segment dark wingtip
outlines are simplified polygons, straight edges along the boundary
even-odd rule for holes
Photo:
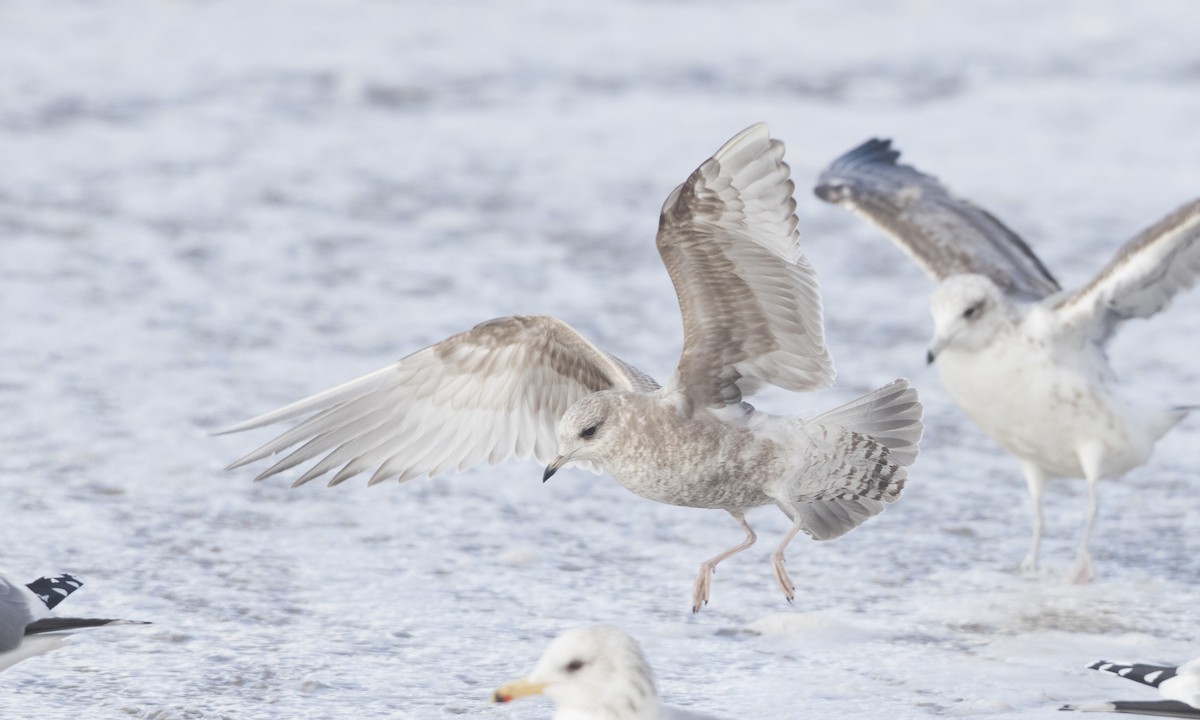
[[[833,167],[858,166],[868,164],[882,164],[895,165],[900,157],[900,152],[892,147],[892,139],[871,138],[847,152],[833,162]]]
[[[835,204],[839,201],[841,194],[841,187],[830,184],[823,183],[816,186],[813,190],[814,195],[821,200],[826,202]]]
[[[557,472],[557,468],[552,465],[546,468],[543,475],[543,484],[547,481]]]
[[[892,148],[890,139],[871,138],[835,159],[821,175],[813,192],[821,200],[835,205],[850,197],[854,180],[840,177],[842,173],[850,174],[858,168],[869,165],[896,165],[901,152]]]
[[[49,609],[53,609],[66,597],[82,586],[83,582],[68,573],[55,576],[39,578],[26,585]]]

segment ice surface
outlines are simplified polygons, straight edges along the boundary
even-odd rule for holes
[[[819,168],[869,135],[893,136],[908,158],[1020,230],[1067,286],[1086,280],[1125,239],[1200,191],[1200,6],[1186,0],[1131,4],[1115,0],[936,2],[384,2],[380,0],[0,2],[0,483],[2,566],[21,575],[74,572],[88,583],[69,609],[155,621],[146,631],[99,631],[0,675],[0,718],[541,718],[548,703],[489,707],[486,691],[530,667],[549,639],[566,627],[603,621],[625,627],[646,647],[666,702],[742,719],[929,717],[1049,718],[1060,703],[1112,695],[1111,681],[1082,667],[1098,657],[1182,660],[1197,656],[1200,565],[1200,418],[1190,418],[1165,438],[1149,465],[1102,487],[1095,585],[1063,585],[1083,515],[1082,483],[1053,483],[1048,494],[1047,577],[1030,581],[1013,572],[1028,542],[1026,494],[1017,468],[951,405],[924,359],[928,281],[864,223],[808,195]],[[929,431],[904,498],[882,516],[833,544],[797,543],[788,559],[800,592],[789,608],[774,588],[767,555],[787,525],[774,509],[754,514],[761,545],[723,566],[712,604],[692,618],[688,600],[696,563],[741,537],[724,514],[647,504],[603,476],[562,472],[543,487],[538,466],[518,463],[405,486],[301,488],[220,469],[269,434],[209,439],[206,432],[344,381],[490,316],[552,312],[658,378],[669,375],[681,337],[674,295],[652,245],[659,207],[669,191],[731,134],[760,119],[788,143],[805,250],[821,278],[839,385],[815,396],[773,393],[761,405],[782,412],[816,412],[905,374],[922,389]],[[1200,296],[1190,294],[1159,318],[1125,327],[1111,354],[1129,383],[1164,402],[1200,402]]]

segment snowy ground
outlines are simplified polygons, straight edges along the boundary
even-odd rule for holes
[[[1082,482],[1051,486],[1045,577],[1030,581],[1013,572],[1028,539],[1025,491],[1015,464],[962,418],[923,363],[928,283],[911,263],[848,213],[819,203],[808,191],[823,164],[873,134],[893,137],[909,158],[1021,230],[1067,286],[1086,280],[1122,241],[1200,191],[1200,6],[1186,0],[947,3],[850,0],[837,3],[500,2],[0,0],[0,508],[1,565],[20,576],[68,570],[88,582],[60,610],[154,620],[152,628],[103,630],[0,675],[0,718],[541,718],[551,712],[544,701],[489,707],[487,689],[529,670],[548,639],[566,626],[617,623],[644,642],[666,701],[736,718],[1050,718],[1063,701],[1151,694],[1081,667],[1095,658],[1186,659],[1200,654],[1199,417],[1184,421],[1143,468],[1103,487],[1095,585],[1065,585],[1083,510]],[[928,435],[904,499],[883,516],[833,544],[794,543],[789,564],[802,589],[790,607],[772,581],[767,555],[787,524],[774,508],[752,514],[762,544],[720,567],[711,606],[693,618],[688,599],[697,563],[741,538],[724,513],[659,506],[632,496],[607,477],[563,472],[543,486],[539,466],[521,462],[402,486],[291,489],[220,468],[271,434],[209,438],[208,431],[346,380],[490,316],[551,312],[662,380],[672,370],[681,334],[673,291],[652,246],[659,206],[671,188],[738,129],[761,119],[788,143],[806,251],[821,276],[839,384],[812,397],[772,393],[760,404],[777,412],[815,413],[898,376],[913,378],[926,398]],[[1133,388],[1163,402],[1200,402],[1200,293],[1153,321],[1126,328],[1111,354]]]

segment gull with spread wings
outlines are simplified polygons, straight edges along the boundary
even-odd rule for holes
[[[821,175],[814,193],[823,200],[850,209],[881,229],[937,282],[930,306],[935,328],[927,359],[936,363],[947,391],[968,416],[1020,462],[1033,502],[1033,541],[1021,568],[1034,573],[1043,529],[1042,498],[1047,477],[1084,477],[1090,486],[1085,525],[1071,577],[1077,582],[1088,582],[1094,577],[1089,546],[1098,506],[1096,484],[1102,478],[1119,476],[1149,460],[1155,442],[1188,413],[1187,407],[1149,407],[1122,397],[1104,349],[1121,320],[1150,317],[1164,308],[1176,294],[1193,286],[1200,271],[1200,199],[1184,205],[1128,242],[1099,274],[1083,288],[1065,292],[1023,240],[988,212],[949,193],[936,179],[898,161],[899,154],[887,140],[872,139],[835,160]]]
[[[544,479],[571,462],[604,469],[631,492],[666,504],[728,510],[746,533],[745,541],[703,563],[692,594],[694,612],[708,601],[711,574],[718,562],[751,546],[756,537],[743,516],[750,508],[775,503],[795,524],[772,555],[774,575],[790,602],[795,589],[784,568],[784,547],[801,530],[819,541],[840,536],[883,510],[901,492],[921,434],[921,408],[915,391],[901,379],[814,419],[774,416],[756,410],[744,399],[765,383],[800,392],[829,387],[835,375],[823,336],[822,310],[814,273],[798,249],[794,191],[782,144],[760,123],[737,134],[669,195],[661,213],[657,246],[678,293],[684,324],[684,346],[677,369],[665,387],[628,364],[603,351],[560,320],[549,317],[508,317],[491,320],[412,354],[383,369],[226,430],[236,432],[304,416],[310,417],[230,466],[234,468],[295,448],[258,476],[263,479],[325,454],[294,482],[298,484],[332,472],[331,485],[370,470],[368,484],[413,478],[531,454],[547,464]]]

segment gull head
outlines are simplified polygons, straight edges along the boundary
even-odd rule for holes
[[[496,689],[492,698],[494,702],[506,702],[522,697],[540,694],[550,697],[557,707],[556,717],[589,718],[609,718],[627,720],[658,717],[658,701],[652,672],[635,640],[621,630],[605,626],[590,626],[569,630],[560,635],[548,646],[532,673],[525,678],[511,682]]]
[[[615,391],[601,391],[582,398],[571,406],[559,421],[557,428],[558,455],[546,468],[543,480],[547,480],[559,469],[570,462],[589,461],[603,468],[603,460],[617,441],[615,416],[620,403],[619,393]]]
[[[979,349],[987,345],[1004,325],[1009,315],[1009,305],[998,286],[988,277],[976,274],[963,274],[949,277],[938,285],[931,298],[931,312],[934,322],[934,335],[928,350],[927,361],[932,364],[944,350],[952,347],[970,351]]]

